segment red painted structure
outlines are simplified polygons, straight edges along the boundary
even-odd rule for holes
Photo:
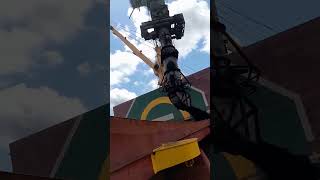
[[[57,179],[42,177],[27,175],[18,174],[14,173],[2,172],[0,170],[0,179],[3,180],[59,180]]]
[[[51,171],[54,166],[56,161],[71,130],[74,124],[75,119],[71,119],[31,135],[24,138],[18,140],[10,144],[10,151],[13,169],[13,172],[18,173],[25,174],[29,174],[38,176],[49,177]]]
[[[18,140],[10,144],[10,153],[12,161],[13,171],[14,173],[31,175],[45,177],[58,177],[62,179],[74,179],[78,180],[97,179],[97,177],[105,177],[104,174],[103,164],[106,160],[108,154],[109,142],[108,132],[109,128],[108,120],[106,117],[108,107],[104,105],[97,108],[58,124],[26,137]]]
[[[317,18],[281,33],[251,45],[242,49],[246,54],[262,72],[263,78],[280,85],[287,89],[296,93],[300,96],[304,105],[314,137],[313,148],[315,151],[320,152],[320,79],[320,50],[319,46],[320,40],[320,18]],[[232,55],[231,59],[238,63],[242,62],[238,55]]]
[[[310,21],[251,45],[247,47],[242,48],[245,53],[262,72],[262,76],[263,78],[299,95],[304,106],[314,138],[312,145],[314,151],[320,152],[320,83],[319,84],[320,56],[319,46],[320,40],[320,18],[316,18]],[[209,77],[209,69],[207,68],[191,75],[188,77],[192,85],[205,92],[209,104],[210,98]],[[114,107],[114,116],[125,117],[132,100],[126,102]],[[240,65],[243,61],[236,53],[229,56],[236,63]]]
[[[148,179],[154,176],[150,155],[151,155],[152,150],[164,143],[195,137],[200,141],[210,133],[209,125],[209,121],[191,122],[160,122],[140,121],[129,119],[115,117],[111,117],[110,126],[110,166],[111,180],[123,180],[128,179],[143,180]],[[175,167],[175,170],[166,174],[166,178],[171,177],[169,178],[205,180],[210,178],[209,162],[205,154],[202,151],[202,155],[197,158],[193,167],[189,168],[182,165]],[[164,174],[159,174],[153,178],[160,179],[164,179]]]

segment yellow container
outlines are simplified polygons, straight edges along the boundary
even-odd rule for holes
[[[163,144],[158,148],[154,149],[152,155],[151,153],[151,158],[154,172],[155,174],[160,171],[167,168],[171,167],[184,162],[191,160],[200,155],[200,150],[198,144],[197,138],[193,138],[189,139],[183,140],[180,141]]]

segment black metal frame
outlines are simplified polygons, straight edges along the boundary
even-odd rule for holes
[[[166,93],[169,98],[171,102],[176,108],[180,110],[184,110],[188,112],[197,120],[209,119],[209,115],[206,112],[191,106],[191,97],[187,90],[191,85],[188,80],[182,73],[178,67],[177,61],[179,53],[172,43],[172,39],[181,39],[184,34],[185,23],[184,19],[183,14],[177,14],[173,16],[169,16],[169,11],[167,6],[163,0],[130,0],[131,4],[134,9],[141,6],[146,6],[150,12],[152,20],[147,22],[143,22],[140,27],[142,37],[146,40],[159,40],[161,47],[161,63],[164,68],[164,75],[162,83],[162,90]],[[150,29],[154,30],[151,32],[149,32]]]
[[[212,96],[216,98],[222,98],[227,99],[231,102],[229,105],[230,112],[228,117],[223,117],[223,115],[216,106],[220,106],[218,104],[214,105],[214,98],[213,101],[213,119],[218,120],[222,120],[228,124],[231,128],[249,139],[252,135],[249,129],[249,121],[252,120],[254,124],[254,128],[255,130],[254,135],[255,139],[250,139],[258,142],[262,140],[261,137],[258,119],[258,109],[253,102],[249,99],[249,95],[253,94],[256,90],[255,82],[259,80],[260,72],[257,67],[254,66],[246,55],[242,52],[240,48],[226,31],[226,27],[222,24],[220,22],[216,22],[213,26],[215,30],[223,34],[232,44],[236,49],[241,57],[246,61],[246,65],[231,65],[231,60],[226,57],[222,56],[219,57],[214,55],[213,60],[213,69],[214,73],[212,81],[214,83],[212,91],[213,92]],[[239,107],[240,113],[240,119],[236,119],[235,116],[236,112],[235,111],[237,107]],[[240,128],[244,130],[242,134]],[[215,123],[213,121],[213,126]]]

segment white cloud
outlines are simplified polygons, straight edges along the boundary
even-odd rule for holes
[[[142,83],[137,81],[136,81],[132,84],[136,85],[134,86],[138,86]]]
[[[0,24],[4,24],[8,27],[2,26],[0,28],[0,51],[1,57],[0,74],[10,74],[18,72],[27,72],[31,67],[37,63],[35,58],[33,58],[33,53],[43,51],[44,46],[47,42],[52,41],[59,43],[63,42],[67,38],[73,37],[83,26],[86,13],[92,6],[94,2],[86,0],[71,0],[67,1],[61,0],[50,0],[46,1],[38,0],[30,0],[24,5],[16,6],[22,2],[18,0],[7,0],[1,3],[0,10]]]
[[[39,37],[33,32],[28,32],[20,30],[13,30],[12,32],[8,32],[0,29],[0,52],[2,61],[0,63],[0,75],[13,73],[18,72],[23,72],[30,67],[35,64],[35,60],[31,59],[31,52],[33,48],[40,47],[43,42],[43,38]]]
[[[140,59],[136,56],[130,52],[117,50],[115,53],[111,53],[110,58],[110,84],[111,86],[123,83],[128,81],[129,76],[136,72],[137,67],[140,62],[141,64],[141,59]]]
[[[84,62],[84,63],[79,64],[77,67],[78,72],[82,75],[86,75],[91,72],[91,67],[89,63],[88,62]]]
[[[151,20],[151,16],[150,18],[148,10],[146,7],[140,7],[139,11],[135,10],[136,11],[132,14],[131,19],[133,22],[136,29],[135,30],[139,36],[141,34],[140,27],[140,25],[144,22],[150,21]],[[127,14],[129,17],[132,11],[132,8],[130,8],[132,7],[128,8]]]
[[[108,71],[109,74],[109,67],[107,67],[104,65],[100,64],[96,64],[90,63],[87,61],[84,62],[80,64],[76,67],[77,71],[82,75],[89,75],[87,74],[97,72],[104,71]]]
[[[137,72],[138,65],[141,64],[146,65],[143,61],[143,60],[133,54],[132,50],[127,46],[123,43],[124,50],[118,50],[115,52],[110,54],[110,84],[112,88],[115,85],[121,85],[121,84],[130,82],[130,76]],[[145,43],[141,43],[140,39],[136,37],[133,36],[135,35],[130,35],[130,32],[135,30],[130,30],[128,26],[124,26],[120,24],[118,24],[115,28],[124,36],[138,49],[152,61],[154,61],[153,58],[156,54],[152,48],[151,45],[146,45]],[[117,40],[121,41],[120,39]]]
[[[185,2],[185,0],[175,0],[168,4],[168,8],[171,16],[175,14],[183,13],[185,20],[185,32],[183,37],[179,40],[175,40],[174,43],[179,52],[180,57],[184,58],[191,52],[194,50],[198,50],[203,51],[209,54],[210,50],[210,8],[207,2],[203,0],[188,0],[188,3]],[[143,7],[139,11],[135,11],[131,17],[134,24],[136,33],[140,35],[140,27],[141,23],[147,21],[151,20],[147,8]],[[128,16],[131,12],[132,8],[128,8]],[[200,42],[202,42],[201,47],[196,46]]]
[[[6,145],[10,142],[40,130],[56,124],[83,113],[88,110],[86,109],[79,99],[75,98],[66,97],[57,93],[55,90],[46,87],[34,88],[29,88],[24,84],[20,84],[6,89],[0,90],[0,104],[1,108],[0,119],[0,137],[4,137],[0,143]]]
[[[123,36],[127,38],[127,40],[131,43],[147,57],[154,63],[156,55],[152,41],[146,41],[142,39],[137,31],[137,29],[131,29],[126,25],[117,24],[119,25],[115,27]],[[123,43],[124,48],[126,52],[132,52],[132,51],[128,46]],[[117,39],[122,42],[118,37]],[[138,30],[140,31],[140,27]],[[141,61],[142,63],[142,60]]]
[[[209,54],[210,50],[210,8],[207,2],[203,0],[188,0],[187,4],[185,0],[176,0],[169,4],[168,5],[170,15],[178,14],[182,12],[185,20],[185,29],[184,36],[179,40],[174,41],[175,44],[180,56],[185,57],[192,51],[198,49],[205,52]],[[197,44],[203,40],[204,41],[201,47],[197,47]]]
[[[125,89],[113,88],[110,92],[110,111],[112,116],[113,114],[113,107],[117,105],[132,99],[136,97],[137,95],[133,92],[131,92]]]
[[[157,89],[159,87],[158,83],[158,79],[155,79],[151,80],[148,84],[148,85],[151,91],[152,90]]]
[[[2,79],[0,82],[0,89],[7,87],[12,83],[11,80],[7,79]]]
[[[41,59],[41,61],[45,61],[47,63],[45,64],[52,65],[58,65],[62,63],[63,63],[64,59],[62,55],[59,52],[55,51],[47,51],[46,52],[45,51],[43,55],[43,59]]]
[[[151,68],[147,70],[142,73],[146,76],[150,76],[151,75],[155,76],[153,69],[151,69]]]

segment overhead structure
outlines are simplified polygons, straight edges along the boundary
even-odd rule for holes
[[[156,45],[155,50],[157,54],[155,63],[152,62],[152,60],[145,56],[141,50],[140,50],[135,46],[125,37],[117,30],[112,26],[110,26],[112,33],[122,40],[132,51],[133,53],[134,54],[145,62],[149,67],[153,69],[155,75],[159,78],[158,81],[158,85],[162,85],[161,84],[163,77],[163,65],[161,65],[160,55],[161,51],[159,46],[157,46]]]
[[[261,141],[258,120],[258,109],[255,105],[249,98],[257,89],[255,82],[259,81],[260,73],[257,67],[253,64],[239,46],[227,32],[226,30],[226,26],[219,21],[217,11],[214,0],[213,3],[213,18],[211,19],[213,28],[213,57],[212,62],[213,68],[211,77],[211,83],[215,85],[211,89],[213,93],[211,95],[211,102],[213,102],[212,112],[213,116],[212,120],[214,124],[218,121],[225,122],[233,129],[239,132],[241,124],[247,124],[251,121],[253,121],[255,125],[256,136],[255,141]],[[234,52],[235,50],[245,62],[240,65],[235,65],[228,56],[228,47],[232,47]],[[245,129],[245,135],[248,139],[250,133],[248,129]],[[222,102],[225,102],[223,106],[217,104]],[[236,117],[240,115],[240,117]]]
[[[182,13],[171,16],[169,14],[168,6],[166,5],[164,0],[130,0],[131,6],[134,8],[138,8],[143,6],[147,7],[151,15],[152,20],[147,22],[143,22],[140,27],[141,31],[141,36],[146,40],[154,40],[160,43],[161,51],[161,58],[160,65],[163,70],[163,78],[161,82],[162,88],[169,98],[172,103],[177,109],[186,111],[190,113],[194,118],[198,120],[210,118],[206,112],[191,106],[191,99],[190,95],[187,91],[188,88],[190,88],[190,84],[186,77],[182,74],[177,64],[179,52],[172,43],[172,39],[180,39],[184,36],[185,23],[184,18]]]

